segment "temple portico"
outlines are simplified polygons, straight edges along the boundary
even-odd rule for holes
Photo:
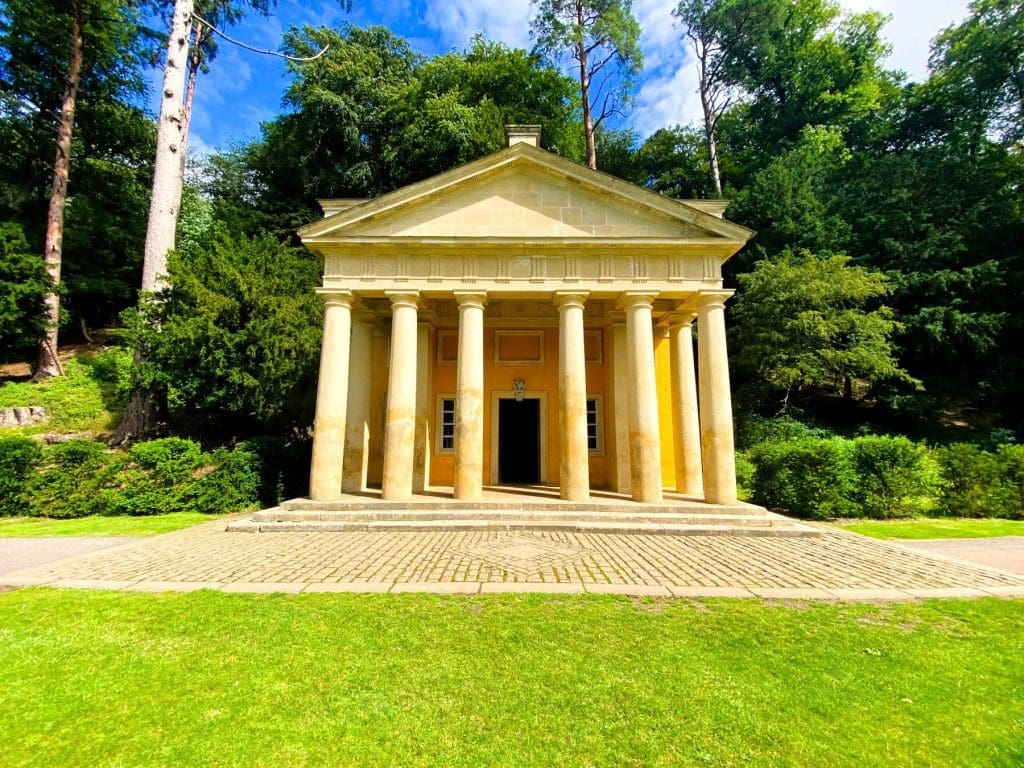
[[[724,202],[672,200],[540,150],[535,131],[519,129],[506,150],[371,201],[322,200],[326,218],[302,229],[303,242],[324,257],[324,332],[315,418],[310,498],[319,502],[379,487],[384,500],[402,501],[433,487],[450,487],[456,500],[474,501],[491,485],[552,485],[566,502],[587,502],[593,489],[608,489],[656,505],[666,489],[719,505],[737,501],[724,312],[731,291],[722,289],[721,264],[745,243],[751,232],[723,219]]]

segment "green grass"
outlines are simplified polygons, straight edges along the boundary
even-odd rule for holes
[[[984,538],[1006,536],[1024,536],[1024,520],[991,519],[929,518],[924,519],[881,521],[845,521],[837,524],[844,529],[876,538],[888,539]]]
[[[9,766],[559,766],[1018,766],[1024,763],[1024,603],[997,599],[876,605],[767,604],[756,601],[634,601],[614,597],[363,595],[231,595],[213,592],[165,595],[35,589],[0,593],[0,754]]]
[[[61,519],[30,517],[0,518],[0,538],[11,537],[76,536],[150,536],[174,531],[216,518],[216,516],[195,512],[179,512],[137,517],[129,516],[94,516],[71,519]]]
[[[126,352],[119,350],[108,350],[94,355],[82,355],[68,359],[64,364],[66,375],[38,383],[26,382],[0,382],[0,408],[15,406],[43,406],[49,418],[41,424],[7,429],[4,434],[75,433],[95,434],[108,431],[116,425],[122,406],[118,394],[116,380],[129,359]]]

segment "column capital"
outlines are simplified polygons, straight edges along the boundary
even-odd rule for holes
[[[352,309],[355,298],[353,294],[350,290],[342,290],[326,288],[317,288],[316,292],[324,301],[327,306],[344,306]]]
[[[726,301],[734,295],[735,291],[731,290],[715,290],[711,291],[701,291],[698,295],[698,311],[720,308],[724,308]]]
[[[419,307],[420,301],[420,295],[419,291],[413,290],[400,290],[396,291],[390,290],[384,292],[386,297],[390,299],[392,307],[411,307],[415,309]]]
[[[461,311],[463,307],[479,308],[483,309],[487,302],[488,298],[487,292],[478,290],[454,290],[453,295]]]
[[[697,312],[694,310],[686,310],[672,313],[666,317],[667,326],[669,330],[684,326],[691,326],[694,321],[697,317]]]
[[[626,310],[640,306],[645,306],[650,307],[659,294],[657,291],[626,291],[621,294],[616,306]]]
[[[585,302],[589,295],[589,291],[573,290],[555,291],[553,298],[553,303],[561,310],[567,308],[583,308]]]

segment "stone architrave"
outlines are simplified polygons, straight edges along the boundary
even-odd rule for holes
[[[631,485],[633,499],[643,503],[657,503],[663,500],[657,390],[654,356],[652,304],[657,294],[650,292],[624,292],[622,302],[626,314],[627,338],[628,388]]]
[[[696,497],[703,496],[702,462],[696,375],[693,350],[692,323],[696,316],[694,312],[678,313],[670,322],[669,329],[671,368],[671,381],[675,466],[675,486],[677,492]]]
[[[586,406],[586,373],[583,305],[588,294],[579,292],[557,292],[554,298],[559,310],[559,416],[561,456],[560,465],[560,483],[561,497],[566,500],[585,501],[589,498],[589,453],[587,439]]]
[[[341,493],[349,378],[351,317],[352,295],[347,291],[322,291],[325,301],[325,317],[319,373],[318,393],[315,413],[310,482],[310,497],[314,500],[336,499]]]
[[[387,294],[392,303],[391,351],[386,410],[383,466],[382,497],[386,500],[401,500],[411,497],[413,489],[414,450],[416,411],[417,317],[419,298],[417,292],[394,291]]]
[[[731,504],[737,500],[733,422],[724,315],[725,301],[732,295],[732,291],[707,291],[701,294],[698,315],[699,398],[704,493],[706,502],[718,504]]]
[[[483,470],[483,446],[484,358],[483,351],[485,294],[480,292],[456,291],[455,295],[459,308],[459,323],[455,420],[455,462],[454,495],[459,500],[476,500],[482,498]]]

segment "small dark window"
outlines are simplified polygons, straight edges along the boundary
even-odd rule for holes
[[[599,436],[598,411],[598,403],[597,399],[587,399],[586,404],[587,409],[586,413],[587,423],[587,436],[588,450],[592,452],[600,451]]]
[[[455,398],[442,398],[440,401],[440,449],[444,451],[449,451],[454,449],[455,432]]]

